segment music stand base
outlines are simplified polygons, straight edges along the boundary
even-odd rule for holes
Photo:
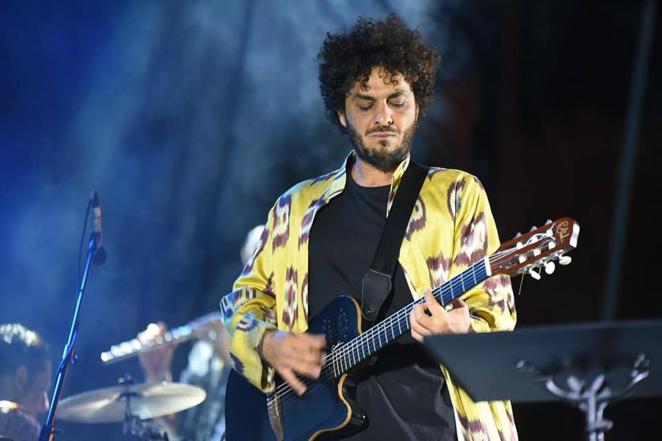
[[[536,366],[525,360],[521,360],[517,366],[520,371],[536,375],[543,381],[547,390],[558,398],[576,405],[585,414],[586,436],[587,441],[604,441],[604,433],[611,429],[613,425],[611,421],[604,419],[604,411],[610,403],[623,397],[642,380],[649,376],[649,361],[645,354],[639,354],[633,363],[629,382],[620,390],[614,391],[610,385],[609,379],[606,373],[600,372],[596,375],[591,376],[587,374],[585,378],[575,375],[569,375],[566,381],[567,387],[558,386],[555,379],[558,372],[544,374]]]

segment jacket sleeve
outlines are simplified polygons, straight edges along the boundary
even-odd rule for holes
[[[230,354],[233,364],[233,368],[255,386],[265,392],[273,386],[274,371],[267,363],[262,360],[258,352],[258,347],[266,331],[276,329],[276,301],[273,289],[273,269],[272,234],[274,207],[270,212],[263,232],[252,256],[246,264],[241,274],[233,286],[233,291],[222,298],[220,304],[223,322],[231,338]]]
[[[461,184],[462,191],[456,192],[456,219],[455,224],[453,265],[455,269],[454,273],[458,273],[482,258],[490,255],[496,251],[500,245],[497,229],[492,215],[487,196],[480,182],[474,177],[470,175],[465,175]],[[467,303],[470,311],[470,332],[480,332],[513,330],[516,323],[516,313],[511,283],[508,275],[496,275],[489,278],[463,295],[462,299]]]

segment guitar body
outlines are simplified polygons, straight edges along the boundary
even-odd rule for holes
[[[281,397],[278,392],[272,397],[271,415],[275,425],[273,429],[269,417],[270,413],[267,403],[267,396],[252,385],[242,376],[233,370],[228,380],[225,402],[226,436],[227,441],[248,441],[283,440],[292,441],[333,438],[334,435],[348,434],[360,429],[365,420],[365,415],[353,406],[353,382],[346,373],[337,378],[325,370],[317,381],[306,381],[308,388],[302,396],[297,396],[293,392]],[[348,342],[360,334],[361,324],[359,307],[354,299],[344,296],[338,296],[310,324],[308,332],[315,334],[325,334],[327,343],[327,354],[337,343]],[[284,383],[277,378],[277,386]],[[282,437],[275,435],[276,430]]]

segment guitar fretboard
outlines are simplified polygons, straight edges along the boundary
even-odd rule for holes
[[[335,348],[329,355],[334,376],[338,377],[402,335],[410,330],[411,325],[409,318],[411,312],[416,305],[425,302],[424,297],[412,302],[373,327],[351,340]],[[489,277],[489,262],[486,257],[476,263],[448,281],[433,290],[432,294],[442,305],[446,305],[464,293]]]

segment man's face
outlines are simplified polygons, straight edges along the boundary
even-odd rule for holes
[[[411,150],[417,121],[418,109],[411,87],[401,74],[394,74],[380,67],[374,67],[371,72],[367,82],[359,81],[355,83],[345,99],[345,112],[338,112],[340,123],[347,129],[354,149],[360,159],[385,172],[393,171]]]

